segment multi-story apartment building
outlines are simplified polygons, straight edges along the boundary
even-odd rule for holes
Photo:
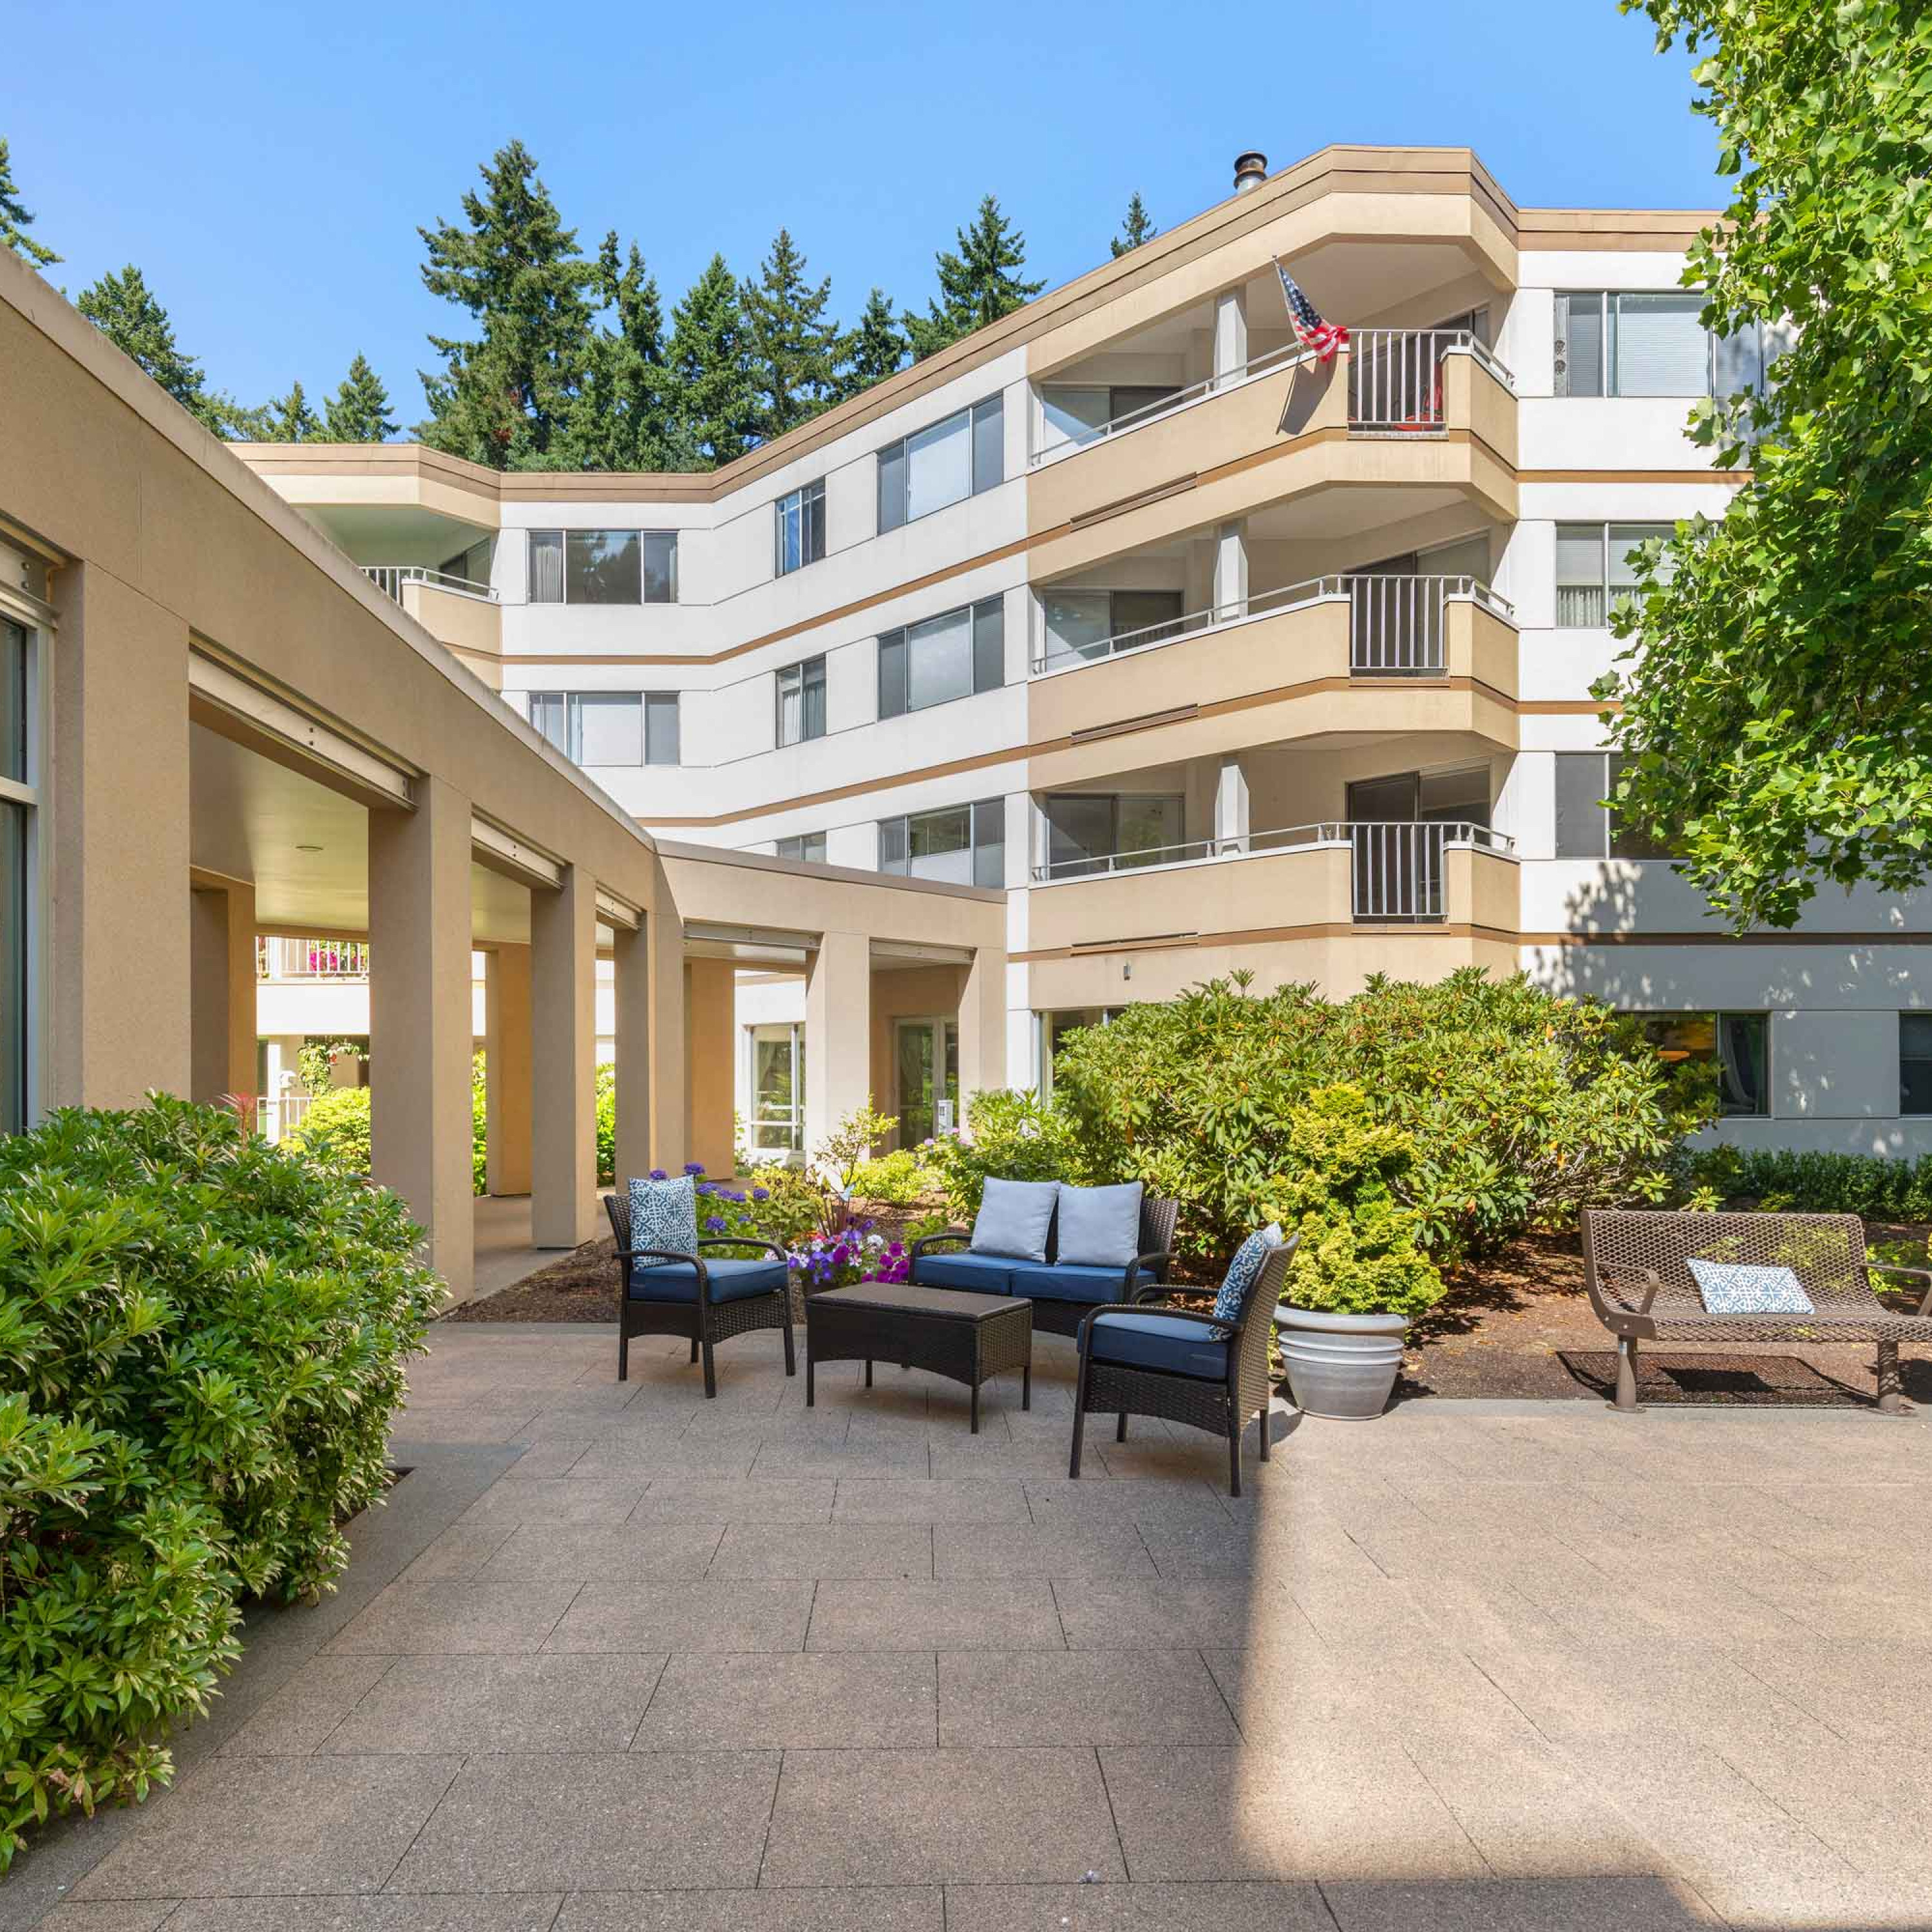
[[[1332,148],[1275,175],[1244,155],[1230,199],[712,476],[498,475],[415,446],[246,448],[244,457],[656,834],[846,867],[1004,886],[1008,896],[1007,1077],[1043,1084],[1064,1030],[1234,968],[1346,995],[1376,971],[1429,979],[1469,962],[1652,1014],[1661,1048],[1719,1063],[1730,1136],[1744,1141],[1909,1152],[1932,1146],[1932,985],[1924,908],[1861,892],[1822,895],[1796,932],[1729,938],[1668,863],[1606,814],[1609,769],[1592,684],[1619,651],[1607,626],[1634,544],[1684,516],[1721,514],[1736,486],[1684,434],[1691,399],[1762,380],[1765,332],[1713,340],[1678,278],[1703,213],[1520,208],[1468,151]],[[736,982],[740,1109],[764,1154],[796,1147],[804,996],[799,981],[749,968]],[[896,1089],[876,1096],[914,1138],[950,1117],[951,1028],[918,1010],[914,973],[888,1050]],[[1351,340],[1326,362],[1298,343],[1277,263]]]

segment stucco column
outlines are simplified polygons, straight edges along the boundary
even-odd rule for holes
[[[426,1233],[425,1258],[443,1276],[454,1300],[466,1299],[472,1286],[474,1250],[470,801],[453,788],[432,776],[420,781],[413,812],[372,810],[368,820],[372,1178],[400,1193]]]
[[[1246,615],[1249,590],[1249,574],[1245,520],[1236,520],[1221,525],[1216,532],[1214,554],[1213,602],[1216,621],[1223,621]]]
[[[1245,286],[1221,292],[1215,302],[1213,371],[1217,379],[1240,370],[1250,359]]]
[[[652,988],[650,928],[658,916],[648,914],[635,931],[614,928],[613,986],[614,1013],[614,1182],[621,1190],[629,1179],[644,1177],[654,1165],[652,1137]]]
[[[826,932],[810,957],[807,974],[804,1045],[806,1063],[806,1138],[808,1156],[840,1119],[866,1104],[870,1088],[871,985],[870,941],[865,934]]]
[[[532,1192],[532,968],[530,946],[509,943],[485,952],[485,1017],[484,1033],[488,1189],[491,1196],[522,1196]]]
[[[657,871],[653,910],[649,920],[651,1048],[649,1066],[652,1121],[649,1164],[674,1174],[685,1162],[688,1144],[688,1098],[686,1075],[686,986],[683,928],[661,865]]]
[[[532,1223],[533,1242],[540,1247],[574,1247],[592,1238],[596,1216],[595,1111],[596,880],[578,866],[571,866],[556,891],[534,891],[531,896],[532,1072]]]
[[[735,970],[730,961],[695,957],[687,961],[686,1058],[689,1130],[688,1159],[702,1162],[709,1176],[728,1176],[735,1168]]]
[[[1250,790],[1245,773],[1238,756],[1225,757],[1220,765],[1214,804],[1214,836],[1217,852],[1246,852],[1250,825]]]
[[[148,1088],[185,1095],[193,1087],[190,776],[188,631],[182,620],[97,566],[86,564],[54,572],[53,594],[60,626],[47,654],[53,688],[46,844],[52,970],[46,990],[50,1064],[34,1103],[138,1108]]]
[[[960,1124],[964,1126],[970,1095],[1006,1085],[1006,956],[1004,952],[980,947],[964,976],[957,1011],[962,1116]]]
[[[226,886],[196,887],[190,893],[192,1009],[190,1027],[192,1060],[190,1096],[197,1101],[218,1102],[230,1094],[253,1097],[256,1092],[256,1064],[254,895],[252,886],[238,882]]]

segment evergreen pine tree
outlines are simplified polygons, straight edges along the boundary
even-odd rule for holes
[[[681,428],[698,460],[708,468],[726,464],[753,446],[760,422],[759,402],[749,364],[748,334],[738,284],[721,254],[716,254],[674,311],[669,358],[677,390]]]
[[[835,395],[839,338],[836,324],[826,317],[830,286],[829,277],[812,286],[806,278],[806,260],[782,227],[755,281],[747,280],[740,290],[751,379],[757,398],[757,428],[760,440],[771,440],[826,407]]]
[[[75,304],[79,310],[173,399],[218,436],[226,434],[248,415],[230,399],[209,393],[200,364],[179,349],[167,313],[150,291],[140,271],[130,263],[118,274],[110,271],[81,292]]]
[[[0,245],[4,245],[34,266],[44,268],[58,262],[63,259],[51,249],[25,233],[36,218],[24,208],[19,199],[11,174],[8,145],[6,138],[0,136]]]
[[[292,382],[290,391],[285,396],[272,398],[266,407],[267,433],[261,440],[294,443],[318,439],[322,430],[322,420],[309,404],[299,380]]]
[[[660,472],[697,467],[678,430],[675,386],[668,362],[661,293],[635,244],[622,257],[614,230],[606,236],[598,259],[596,290],[615,326],[598,328],[594,337],[589,380],[562,454],[568,467],[599,470]]]
[[[856,326],[842,340],[836,400],[844,401],[898,371],[904,362],[908,347],[892,304],[879,288],[872,289]]]
[[[1026,281],[1018,273],[1024,266],[1024,236],[1009,224],[994,196],[984,196],[970,228],[956,230],[957,252],[940,250],[935,258],[940,293],[923,318],[908,313],[904,320],[916,360],[924,359],[1022,305],[1044,286],[1044,281]]]
[[[1159,232],[1148,214],[1139,191],[1136,190],[1130,197],[1120,234],[1111,240],[1110,245],[1113,258],[1118,258],[1154,237]]]
[[[385,386],[360,352],[352,359],[345,378],[333,396],[326,400],[320,439],[334,442],[362,443],[382,442],[396,434],[399,425],[389,415],[391,404]]]
[[[420,432],[430,446],[504,470],[547,466],[553,446],[566,441],[592,352],[590,304],[586,297],[595,274],[536,172],[536,162],[519,141],[512,141],[480,170],[485,191],[466,193],[461,201],[466,227],[439,220],[434,230],[419,230],[429,257],[421,273],[429,291],[462,305],[481,326],[480,339],[429,338],[447,364],[442,375],[422,376],[432,417]]]

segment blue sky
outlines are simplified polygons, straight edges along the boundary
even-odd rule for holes
[[[1522,205],[1706,206],[1720,199],[1706,124],[1690,115],[1688,60],[1654,55],[1649,25],[1604,0],[1412,0],[1185,10],[1155,0],[1057,6],[986,0],[962,7],[875,4],[659,5],[278,5],[272,0],[200,0],[179,10],[110,1],[86,8],[86,58],[76,58],[75,14],[52,6],[18,8],[9,35],[13,87],[0,122],[36,234],[67,258],[51,276],[72,296],[105,269],[137,262],[214,384],[252,402],[302,379],[311,393],[332,387],[357,350],[370,356],[407,424],[419,416],[428,331],[461,333],[464,317],[422,290],[418,226],[450,216],[490,150],[519,136],[587,248],[610,226],[642,245],[670,305],[716,249],[747,274],[785,224],[849,319],[875,282],[904,306],[930,294],[933,254],[990,190],[1026,234],[1031,272],[1057,284],[1094,265],[1136,188],[1164,229],[1224,196],[1238,151],[1258,147],[1277,167],[1332,141],[1470,144]]]

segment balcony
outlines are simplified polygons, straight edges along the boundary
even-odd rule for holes
[[[363,573],[435,638],[465,659],[494,688],[500,688],[501,614],[498,592],[488,584],[432,568],[410,566],[363,566]]]
[[[326,938],[262,936],[256,942],[257,980],[261,981],[334,982],[367,982],[369,973],[369,948],[367,942]]]

